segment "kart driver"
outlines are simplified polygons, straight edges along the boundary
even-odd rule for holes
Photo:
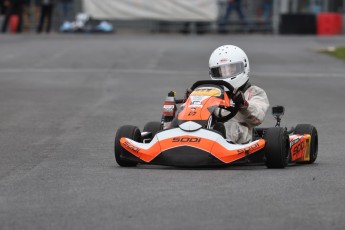
[[[269,106],[269,102],[266,94],[264,90],[251,84],[249,80],[250,67],[248,58],[244,51],[240,48],[232,45],[224,45],[214,50],[210,57],[209,64],[210,76],[212,80],[222,80],[231,84],[235,89],[235,95],[233,98],[233,102],[239,106],[239,110],[235,117],[225,122],[224,123],[223,131],[225,126],[226,137],[228,140],[238,144],[244,144],[252,141],[253,128],[261,124],[263,121]],[[229,114],[227,110],[219,108],[215,110],[215,117],[223,117]]]

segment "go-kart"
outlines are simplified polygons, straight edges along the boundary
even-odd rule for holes
[[[170,92],[163,106],[163,112],[161,121],[146,123],[142,133],[136,126],[128,125],[120,127],[117,131],[115,139],[115,160],[121,166],[126,167],[135,166],[139,163],[146,164],[186,167],[199,167],[225,165],[236,163],[253,163],[264,162],[268,168],[284,168],[290,163],[304,163],[311,164],[316,160],[318,152],[318,135],[315,127],[308,124],[300,124],[290,130],[279,126],[284,112],[284,106],[275,106],[271,109],[276,122],[275,127],[267,128],[255,128],[252,141],[246,144],[236,144],[226,139],[225,130],[223,122],[234,117],[239,110],[239,106],[233,102],[234,88],[226,81],[197,81],[191,88],[192,92],[186,100],[177,100],[174,96],[174,92]],[[214,115],[215,108],[222,108],[229,111],[229,115],[219,118]],[[178,110],[176,104],[182,104]]]

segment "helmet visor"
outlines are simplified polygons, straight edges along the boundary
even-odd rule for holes
[[[210,68],[210,73],[212,78],[224,79],[233,77],[239,74],[244,72],[244,63],[242,62],[238,62],[236,63],[232,63],[215,67],[214,68]]]

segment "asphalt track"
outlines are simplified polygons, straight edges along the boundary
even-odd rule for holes
[[[345,37],[280,37],[257,35],[250,36],[232,35],[219,36],[215,35],[197,36],[129,34],[104,36],[43,35],[1,36],[0,41],[0,229],[230,229],[345,229],[345,156],[344,133],[345,63],[316,52],[320,48],[345,43]],[[195,81],[208,78],[208,58],[212,50],[221,44],[235,44],[243,48],[249,55],[252,69],[252,82],[266,89],[271,105],[282,104],[287,108],[282,124],[289,127],[301,123],[315,124],[319,132],[319,156],[315,164],[291,166],[280,170],[269,170],[262,166],[236,166],[218,169],[182,169],[170,167],[142,166],[135,168],[121,168],[115,162],[113,152],[113,139],[117,128],[125,124],[137,125],[142,129],[146,122],[160,119],[162,102],[169,90],[176,90],[179,95]],[[268,113],[263,126],[275,125],[272,116]]]

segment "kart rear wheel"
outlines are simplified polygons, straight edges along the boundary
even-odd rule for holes
[[[268,169],[269,168],[284,168],[287,166],[288,160],[288,151],[289,147],[288,136],[284,128],[278,127],[273,127],[275,128],[270,128],[265,131],[264,138],[266,142],[264,149],[265,153],[265,163]]]
[[[310,164],[314,163],[317,157],[318,153],[318,136],[317,129],[313,126],[309,124],[298,124],[295,129],[294,134],[299,134],[303,135],[304,134],[308,134],[311,136],[310,151],[310,160],[302,163],[305,163]]]
[[[137,165],[139,163],[132,161],[131,161],[122,157],[124,155],[131,155],[131,153],[130,153],[123,148],[120,143],[120,138],[124,137],[128,138],[137,142],[142,142],[141,134],[139,129],[136,126],[126,125],[119,128],[116,134],[115,139],[114,149],[115,159],[118,164],[123,167],[133,167]]]
[[[154,121],[152,122],[148,122],[144,127],[143,132],[150,132],[152,135],[152,139],[155,136],[158,131],[162,130],[162,124],[159,122]]]

